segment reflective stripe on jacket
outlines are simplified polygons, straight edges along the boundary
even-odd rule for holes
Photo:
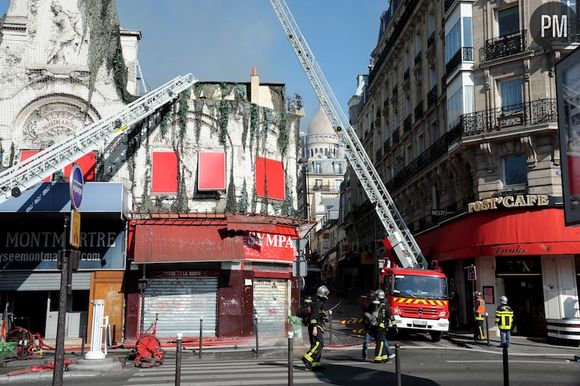
[[[496,311],[496,323],[500,330],[511,330],[512,328],[514,314],[512,309],[508,305],[503,305],[498,307]]]

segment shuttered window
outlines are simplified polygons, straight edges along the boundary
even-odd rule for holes
[[[177,193],[178,185],[178,160],[176,152],[153,152],[152,161],[152,193],[167,193],[172,194]]]

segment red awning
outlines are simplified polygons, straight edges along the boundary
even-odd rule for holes
[[[565,227],[563,209],[550,208],[542,210],[528,211],[501,212],[497,211],[471,215],[446,224],[434,230],[416,237],[422,251],[430,250],[431,257],[442,261],[463,258],[469,258],[479,256],[500,256],[558,254],[575,254],[580,253],[580,227]]]

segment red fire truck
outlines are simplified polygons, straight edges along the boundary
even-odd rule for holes
[[[449,330],[449,306],[447,280],[444,274],[440,270],[413,269],[398,267],[387,258],[380,277],[381,283],[385,291],[386,299],[396,320],[398,329],[414,332],[424,332],[430,334],[432,340],[436,342],[440,340],[443,333]]]

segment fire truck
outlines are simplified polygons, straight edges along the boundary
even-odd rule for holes
[[[385,288],[391,310],[397,320],[398,328],[429,332],[434,341],[440,340],[443,332],[448,331],[449,321],[447,282],[444,274],[440,271],[427,269],[427,262],[413,236],[402,217],[350,122],[328,83],[312,52],[284,0],[269,0],[298,59],[318,98],[321,105],[344,145],[347,158],[370,201],[375,207],[377,215],[384,227],[386,236],[385,244],[394,259],[388,259],[381,275],[381,285]]]

